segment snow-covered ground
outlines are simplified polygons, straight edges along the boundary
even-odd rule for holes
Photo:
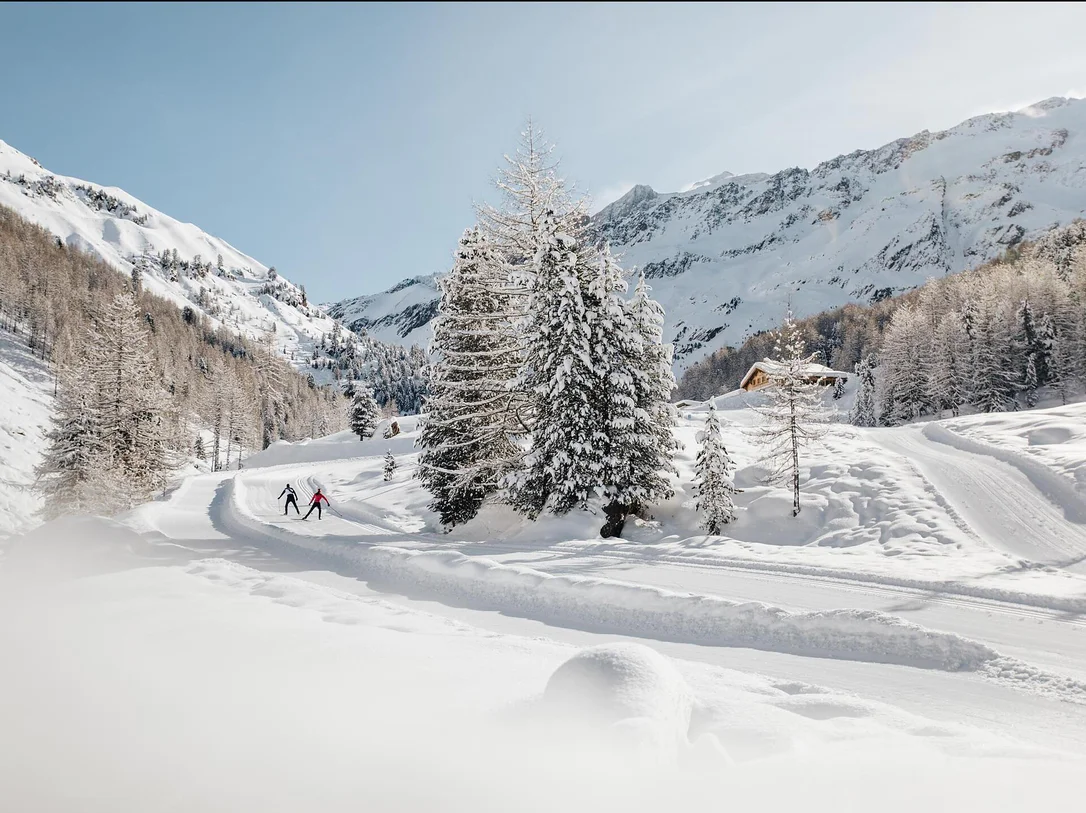
[[[634,524],[622,540],[598,538],[601,518],[580,514],[528,523],[497,507],[450,534],[440,534],[413,473],[415,418],[400,419],[401,435],[361,442],[347,434],[296,444],[275,444],[236,472],[191,476],[169,495],[113,521],[62,519],[8,545],[0,583],[0,650],[12,667],[0,671],[0,707],[0,787],[17,809],[146,809],[168,795],[179,809],[658,809],[727,804],[745,809],[971,809],[1069,809],[1086,756],[1086,534],[1072,452],[1086,404],[869,431],[838,423],[807,465],[803,514],[793,521],[781,490],[762,485],[743,397],[718,399],[727,445],[739,464],[741,516],[724,538],[700,534],[690,509],[689,482],[701,407],[682,414],[679,494],[650,522]],[[319,485],[333,502],[321,520],[284,517],[276,496],[289,481],[306,499]],[[393,481],[382,481],[383,456],[390,449],[399,464]]]
[[[48,364],[30,351],[21,338],[0,329],[0,446],[0,539],[36,525],[35,513],[40,506],[40,497],[32,488],[34,467],[39,463],[45,444],[45,433],[48,429],[53,393],[53,374]]]

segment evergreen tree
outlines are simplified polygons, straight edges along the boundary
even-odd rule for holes
[[[594,365],[592,314],[599,306],[588,287],[597,270],[576,238],[565,231],[558,218],[547,216],[544,220],[526,331],[526,358],[518,384],[529,392],[534,419],[530,447],[519,469],[509,477],[510,503],[533,519],[545,508],[560,515],[575,507],[586,508],[593,497],[602,496],[601,477],[604,451],[609,448],[607,394],[601,391],[599,370]]]
[[[198,460],[203,461],[206,455],[202,437],[197,434],[194,444],[194,455]]]
[[[360,440],[365,440],[372,435],[381,419],[381,413],[371,390],[367,387],[359,385],[356,389],[351,403],[349,421],[351,431],[358,435]]]
[[[767,479],[771,482],[789,481],[793,492],[793,516],[800,514],[800,452],[823,436],[825,430],[822,426],[828,419],[827,411],[822,402],[821,386],[816,383],[808,383],[805,369],[812,359],[805,354],[805,343],[790,309],[783,325],[775,334],[775,354],[777,361],[771,364],[770,385],[765,391],[769,404],[753,408],[763,419],[763,423],[755,429],[755,434],[767,447],[766,462],[771,466]]]
[[[883,350],[880,356],[880,372],[882,377],[883,399],[882,422],[891,425],[914,419],[931,410],[932,404],[929,392],[932,364],[931,329],[925,315],[918,309],[910,305],[905,305],[894,313],[885,333]]]
[[[839,400],[844,396],[846,380],[845,378],[838,378],[833,381],[832,396],[834,400]]]
[[[1037,405],[1037,392],[1038,386],[1037,355],[1034,353],[1030,353],[1027,358],[1026,368],[1023,383],[1023,389],[1025,393],[1026,406],[1031,408]]]
[[[1017,351],[1029,365],[1031,357],[1034,370],[1031,374],[1023,367],[1023,387],[1028,393],[1033,392],[1033,399],[1035,403],[1035,390],[1048,382],[1048,367],[1046,350],[1039,326],[1035,320],[1031,302],[1028,298],[1023,300],[1016,314],[1019,326],[1017,341]],[[1032,376],[1033,386],[1026,380],[1028,376]]]
[[[734,497],[735,491],[732,475],[734,467],[723,441],[714,405],[710,402],[700,448],[695,463],[695,479],[697,498],[697,509],[702,517],[702,526],[709,534],[720,534],[722,526],[736,519]]]
[[[975,312],[975,320],[973,324],[972,383],[971,401],[981,412],[995,412],[1004,411],[1015,408],[1014,398],[1020,380],[1015,371],[1016,366],[1009,356],[1012,349],[1012,343],[1009,326],[1001,319],[993,299],[989,296],[981,299]]]
[[[395,459],[389,449],[384,459],[383,472],[383,480],[387,482],[392,480],[397,466]]]
[[[1074,375],[1074,358],[1069,350],[1071,343],[1065,341],[1051,316],[1047,314],[1042,319],[1040,330],[1041,337],[1049,363],[1048,365],[1049,383],[1056,392],[1060,395],[1061,403],[1066,404],[1071,382]]]
[[[512,307],[503,257],[476,227],[463,233],[452,272],[441,280],[442,297],[433,327],[431,354],[437,358],[431,370],[430,393],[417,445],[422,447],[417,474],[434,497],[430,506],[447,526],[469,521],[517,462],[520,453],[517,438],[525,432],[517,412],[518,398],[508,382],[516,376],[520,365],[520,341],[511,327]]]
[[[629,318],[634,336],[633,349],[635,354],[629,363],[632,375],[635,403],[634,423],[630,435],[628,481],[620,484],[619,492],[632,513],[638,513],[644,505],[660,502],[674,494],[666,475],[677,473],[672,460],[680,445],[673,432],[676,421],[675,409],[670,402],[675,383],[672,367],[672,345],[662,343],[664,316],[663,308],[649,296],[651,290],[641,274],[628,306]],[[612,262],[608,251],[604,262]]]
[[[877,425],[875,398],[875,372],[877,361],[876,356],[872,355],[855,364],[855,371],[858,381],[858,387],[850,417],[852,425],[870,427]]]
[[[607,521],[600,534],[606,538],[621,535],[626,515],[632,510],[636,510],[646,501],[651,478],[659,477],[655,470],[646,471],[640,466],[642,453],[656,439],[642,403],[649,395],[639,383],[644,381],[642,337],[631,322],[629,305],[621,296],[627,289],[623,271],[605,246],[597,255],[590,271],[584,302],[592,339],[589,344],[589,369],[597,378],[600,415],[604,423],[602,432],[598,433],[599,461],[595,490],[603,499],[603,506]]]

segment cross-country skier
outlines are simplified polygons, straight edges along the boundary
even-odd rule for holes
[[[285,517],[289,512],[289,507],[293,504],[298,515],[300,515],[300,512],[297,501],[296,493],[288,483],[277,499],[282,499],[283,495],[287,495],[286,503],[284,511]]]
[[[315,508],[318,513],[318,519],[321,519],[321,501],[330,506],[330,504],[326,496],[318,488],[312,498],[309,510],[303,518],[303,520],[308,518]]]

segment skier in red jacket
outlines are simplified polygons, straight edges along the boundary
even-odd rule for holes
[[[321,519],[321,501],[323,500],[325,504],[331,505],[326,497],[318,487],[311,500],[309,511],[307,513],[302,519],[308,519],[308,518],[315,508],[318,513],[318,519]]]

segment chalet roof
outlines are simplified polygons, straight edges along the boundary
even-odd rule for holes
[[[848,379],[848,374],[808,360],[802,365],[802,376],[811,378]],[[767,359],[756,362],[745,375],[740,384],[740,388],[745,387],[749,380],[759,371],[763,372],[769,377],[778,376],[787,368],[785,364]]]

